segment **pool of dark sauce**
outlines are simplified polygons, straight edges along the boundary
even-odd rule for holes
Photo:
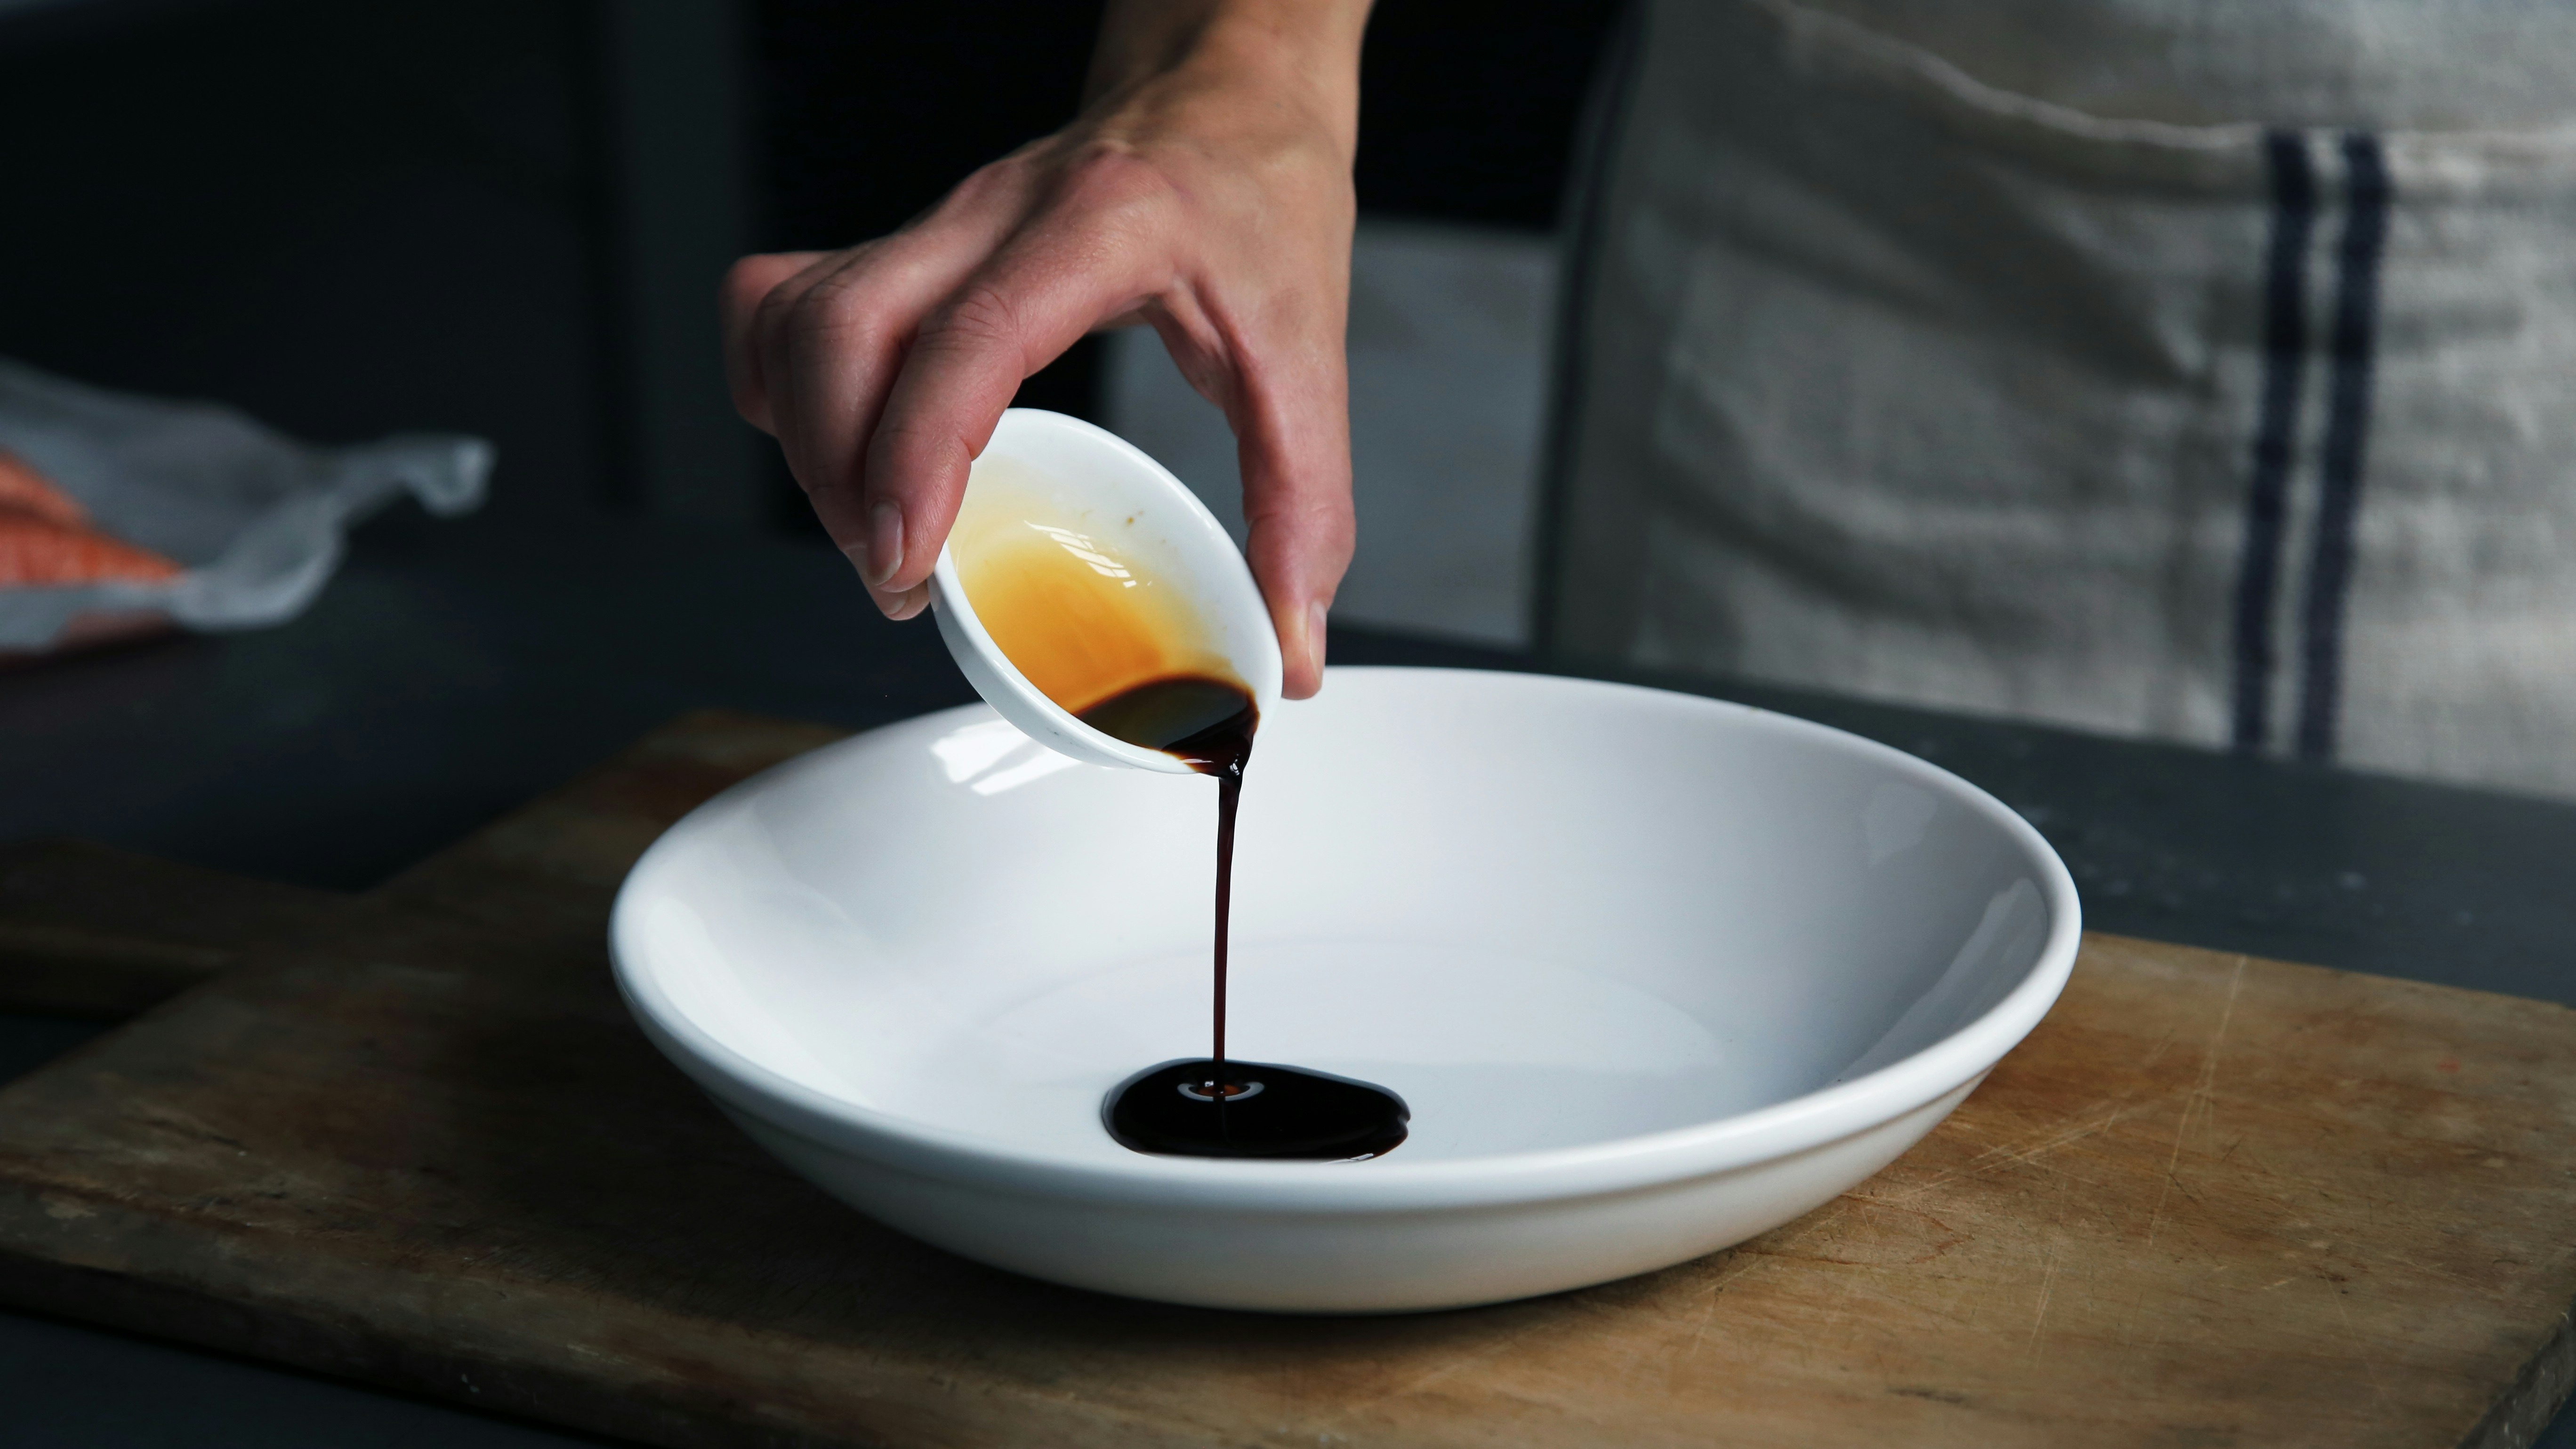
[[[1229,1059],[1225,1050],[1231,879],[1238,803],[1259,714],[1251,696],[1234,683],[1204,676],[1177,674],[1132,687],[1080,713],[1083,722],[1122,741],[1170,753],[1218,781],[1212,1056],[1153,1066],[1114,1088],[1105,1105],[1104,1119],[1112,1137],[1133,1150],[1157,1154],[1256,1159],[1347,1160],[1380,1156],[1405,1141],[1410,1111],[1396,1094],[1364,1082],[1290,1066]]]

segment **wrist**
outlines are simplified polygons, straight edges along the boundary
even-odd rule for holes
[[[1086,110],[1114,106],[1143,89],[1169,83],[1203,94],[1214,91],[1256,106],[1281,107],[1308,114],[1332,134],[1346,156],[1356,147],[1359,53],[1370,0],[1113,0],[1103,21],[1086,88]]]

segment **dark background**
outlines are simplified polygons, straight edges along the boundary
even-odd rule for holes
[[[936,202],[963,174],[1062,124],[1077,111],[1099,3],[873,7],[874,24],[850,25],[848,7],[823,0],[767,0],[759,8],[766,245],[779,249],[829,248],[891,231]],[[1363,212],[1544,231],[1555,223],[1577,109],[1615,5],[1608,0],[1513,0],[1477,7],[1412,0],[1383,0],[1373,12],[1362,68],[1363,117],[1354,177]],[[1023,385],[1022,402],[1091,418],[1099,409],[1101,343],[1092,338]],[[804,515],[783,475],[777,481],[792,521]],[[924,63],[934,56],[956,56],[956,66]]]
[[[493,507],[511,513],[634,506],[631,385],[620,380],[614,146],[598,38],[606,0],[241,0],[123,4],[94,0],[0,23],[0,354],[115,388],[230,401],[295,434],[337,442],[408,428],[477,432],[500,444]],[[1098,5],[1039,0],[941,4],[768,0],[744,10],[746,235],[762,249],[843,245],[899,227],[972,169],[1065,122],[1076,109]],[[1526,229],[1552,224],[1575,111],[1612,6],[1599,0],[1509,0],[1478,7],[1384,0],[1369,31],[1358,183],[1364,210]],[[1028,383],[1022,401],[1083,415],[1097,413],[1098,347],[1088,343]],[[805,515],[773,463],[774,521],[797,527]],[[678,306],[712,306],[712,269]]]
[[[231,402],[288,431],[331,442],[428,427],[483,433],[501,443],[498,509],[612,497],[603,360],[596,152],[580,11],[544,0],[441,0],[433,6],[296,2],[84,10],[24,35],[0,30],[0,355],[108,386]]]
[[[1077,105],[1099,4],[1016,4],[886,9],[884,26],[851,26],[848,7],[823,0],[768,0],[760,6],[775,243],[789,247],[824,246],[886,231],[937,199],[963,172],[1063,123]],[[1382,0],[1373,13],[1363,65],[1363,126],[1355,174],[1361,206],[1374,212],[1543,230],[1554,222],[1575,111],[1614,5],[1605,0],[1511,0],[1475,7],[1415,0]],[[940,54],[960,57],[956,68],[922,62]]]

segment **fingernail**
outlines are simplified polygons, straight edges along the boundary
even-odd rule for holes
[[[1321,669],[1324,663],[1327,637],[1326,626],[1327,606],[1323,601],[1309,603],[1307,610],[1307,628],[1310,649],[1317,668]]]
[[[872,585],[882,589],[903,564],[904,522],[901,510],[894,502],[881,500],[872,506],[870,517],[871,524],[866,579]]]

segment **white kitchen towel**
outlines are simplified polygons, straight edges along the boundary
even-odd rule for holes
[[[344,529],[407,490],[435,515],[471,511],[483,498],[494,450],[482,439],[452,435],[399,435],[352,447],[317,447],[286,437],[227,407],[143,398],[97,389],[0,358],[0,448],[20,456],[82,504],[102,531],[167,556],[186,570],[168,581],[43,588],[0,588],[0,652],[50,649],[77,618],[159,613],[186,627],[215,630],[253,628],[282,622],[306,608],[338,565]]]
[[[1554,649],[1588,656],[2576,796],[2576,8],[2351,0],[2047,0],[1654,0],[1584,233],[1540,627]]]

